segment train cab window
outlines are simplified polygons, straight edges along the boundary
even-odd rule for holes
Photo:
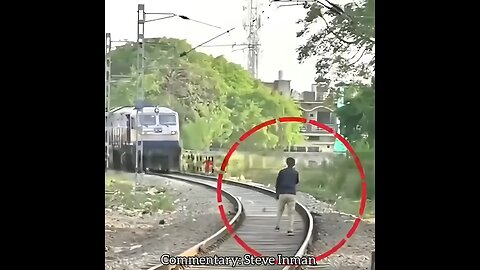
[[[159,116],[159,124],[164,125],[176,125],[176,116],[172,114],[173,115],[167,114],[162,114],[160,115]]]
[[[152,125],[156,125],[156,116],[154,115],[143,114],[139,116],[140,124],[143,125],[147,126]]]
[[[131,123],[130,129],[131,127],[131,129],[135,129],[135,118],[133,117],[131,117],[131,122],[130,120]]]

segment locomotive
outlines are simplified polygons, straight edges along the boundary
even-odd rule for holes
[[[180,170],[181,147],[179,121],[178,113],[169,108],[156,106],[143,107],[143,111],[141,114],[135,107],[127,106],[111,109],[110,115],[107,119],[106,130],[105,143],[109,145],[109,153],[106,153],[106,161],[108,158],[108,168],[116,170],[122,170],[130,172],[135,172],[136,164],[135,157],[136,145],[143,146],[143,155],[138,154],[138,161],[139,167],[143,162],[143,168],[139,168],[139,172],[151,170],[152,171],[158,171],[167,172]],[[108,132],[109,129],[109,140],[107,140]],[[137,132],[137,127],[141,130]]]

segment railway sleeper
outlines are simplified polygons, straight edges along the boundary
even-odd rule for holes
[[[205,255],[215,250],[218,250],[219,254],[222,253],[221,247],[227,239],[231,237],[229,233],[224,230],[222,235],[218,236],[218,238],[209,240],[199,247],[196,252],[189,252],[190,254],[195,253],[194,257],[200,257]],[[235,186],[240,186],[241,188],[253,190],[269,195],[273,197],[273,192],[270,190],[265,190],[260,187],[245,185],[239,183],[235,183],[231,182],[232,186],[232,189],[237,188]],[[306,219],[310,221],[312,225],[313,222],[313,218],[311,214],[303,205],[298,204],[299,210],[303,211],[302,215],[308,218]],[[162,267],[161,264],[157,264],[149,269],[185,269],[189,266],[183,265],[172,266],[165,268]],[[233,226],[235,231],[242,224],[245,219],[245,213],[243,210],[236,223],[231,225]],[[310,267],[297,267],[294,269],[324,269],[330,267],[328,266],[318,265],[314,268]],[[173,178],[177,178],[179,180],[185,180],[181,177],[177,177],[174,175],[169,177]],[[236,201],[242,205],[241,209],[244,209],[243,205],[240,198]],[[312,236],[312,228],[311,228],[307,235]],[[190,177],[205,178],[206,177],[200,177],[191,175]],[[188,177],[184,179],[187,181],[194,181],[188,179]],[[310,236],[308,240],[309,242],[313,239]],[[306,243],[307,249],[310,243]],[[215,180],[212,176],[211,180]],[[235,196],[234,193],[230,195]],[[302,250],[303,253],[306,250]]]

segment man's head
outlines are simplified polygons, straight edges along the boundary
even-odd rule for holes
[[[293,157],[289,157],[286,159],[286,163],[289,168],[290,166],[290,168],[295,166],[295,159],[291,158]]]

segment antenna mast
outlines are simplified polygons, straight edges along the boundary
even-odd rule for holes
[[[259,52],[259,34],[258,34],[260,26],[260,17],[258,14],[258,0],[244,0],[246,2],[243,8],[244,11],[246,11],[246,15],[243,26],[247,33],[248,54],[248,58],[247,63],[249,71],[254,78],[258,78]]]

